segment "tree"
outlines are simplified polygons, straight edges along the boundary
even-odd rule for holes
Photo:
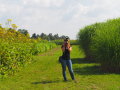
[[[37,39],[37,37],[36,33],[33,33],[31,38],[36,39]]]
[[[55,41],[57,39],[59,39],[59,35],[57,34],[55,34],[54,37]]]
[[[28,30],[24,29],[19,29],[18,32],[20,32],[20,33],[25,35],[26,36],[30,38],[30,34],[29,34]]]
[[[41,39],[47,39],[47,35],[45,33],[41,33],[40,35]]]
[[[25,35],[29,34],[27,30],[25,29],[19,29],[18,31],[23,34]]]
[[[39,34],[35,35],[38,37],[36,38],[40,38],[40,35]]]
[[[65,39],[67,37],[63,35],[59,38],[61,39]]]
[[[50,34],[48,36],[50,40],[55,40],[54,35],[53,37],[52,33],[48,33]]]

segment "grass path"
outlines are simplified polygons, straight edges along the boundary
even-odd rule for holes
[[[86,61],[83,59],[81,58],[84,58],[84,53],[81,51],[79,51],[78,46],[73,46],[73,50],[71,54],[72,61],[73,63],[73,67],[75,75],[75,77],[78,82],[78,83],[73,82],[70,77],[69,73],[67,71],[67,76],[69,80],[68,82],[63,82],[63,79],[61,71],[61,66],[58,62],[57,59],[59,58],[57,57],[61,55],[61,50],[59,49],[55,49],[46,53],[36,56],[34,56],[35,63],[29,65],[22,70],[23,71],[18,72],[15,76],[9,77],[5,79],[4,80],[0,79],[0,90],[120,90],[120,75],[118,74],[110,74],[101,72],[98,65],[94,63],[90,63]]]

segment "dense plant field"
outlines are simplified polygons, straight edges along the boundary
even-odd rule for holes
[[[25,66],[30,63],[31,63],[32,60],[32,56],[35,55],[40,54],[38,53],[46,52],[46,51],[56,47],[56,44],[51,42],[45,41],[44,40],[37,38],[39,39],[31,39],[29,34],[27,34],[25,35],[16,30],[12,28],[7,28],[7,29],[2,27],[1,25],[0,27],[0,76],[5,76],[12,75],[17,71],[21,69],[21,67]]]
[[[32,49],[30,44],[28,43],[12,43],[1,41],[0,44],[0,74],[3,75],[13,74],[15,72],[20,69],[20,67],[25,65],[26,64],[31,62],[32,56],[31,49]]]
[[[36,55],[40,53],[45,52],[51,49],[56,47],[56,44],[54,43],[48,42],[44,43],[46,42],[42,43],[37,43],[33,44],[32,48],[33,46],[32,53],[34,55]]]
[[[80,30],[79,35],[78,34],[80,44],[83,48],[85,52],[87,57],[92,57],[92,60],[94,60],[99,63],[100,63],[103,70],[113,72],[120,72],[120,18],[118,19],[108,20],[107,22],[92,24],[94,25],[87,26],[84,28]]]

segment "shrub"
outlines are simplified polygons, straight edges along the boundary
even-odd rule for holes
[[[111,72],[120,72],[120,18],[117,19],[109,20],[106,22],[94,24],[86,27],[80,30],[80,31],[78,35],[78,39],[82,48],[83,48],[85,52],[87,57],[92,57],[96,62],[100,63],[103,70]]]
[[[120,19],[114,19],[116,20],[111,20],[106,22],[106,24],[102,26],[103,27],[98,29],[100,30],[96,30],[95,36],[92,37],[92,41],[91,48],[92,53],[95,58],[95,60],[101,64],[103,70],[113,72],[120,72],[120,26],[119,22],[120,24]]]
[[[21,43],[23,44],[19,43],[15,43],[3,42],[3,40],[0,44],[0,74],[4,75],[13,74],[21,68],[19,67],[25,66],[27,64],[31,62],[32,57],[31,48],[29,44],[27,43]]]
[[[3,76],[12,75],[17,71],[21,69],[21,67],[25,66],[30,63],[31,63],[32,59],[33,54],[34,55],[37,55],[39,53],[45,52],[51,49],[56,47],[56,44],[55,43],[51,43],[46,40],[42,40],[41,38],[33,39],[32,40],[29,36],[29,33],[26,35],[15,30],[15,26],[14,28],[7,28],[7,29],[2,27],[1,25],[0,27],[0,77]]]
[[[86,59],[87,59],[91,60],[89,59],[93,60],[91,58],[92,56],[91,55],[90,46],[92,39],[93,35],[94,36],[96,29],[97,28],[101,25],[98,23],[95,24],[91,25],[84,27],[86,28],[81,29],[79,33],[78,34],[78,39],[80,46],[81,47],[82,47],[86,55]]]

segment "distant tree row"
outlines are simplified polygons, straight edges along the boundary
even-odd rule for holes
[[[33,33],[35,34],[31,34],[33,35],[30,37],[35,39],[40,38],[44,40],[53,40],[64,39],[65,37],[69,37],[64,35],[60,36],[58,34],[54,34],[54,35],[51,33],[48,34],[48,35],[44,33],[39,34]]]
[[[60,36],[58,34],[54,34],[54,35],[51,33],[48,34],[48,35],[44,33],[39,34],[33,33],[31,37],[32,39],[36,39],[40,38],[44,40],[53,40],[64,39],[65,37],[69,37],[64,35]],[[29,34],[29,32],[25,29],[18,29],[18,31],[26,36],[30,35]]]

